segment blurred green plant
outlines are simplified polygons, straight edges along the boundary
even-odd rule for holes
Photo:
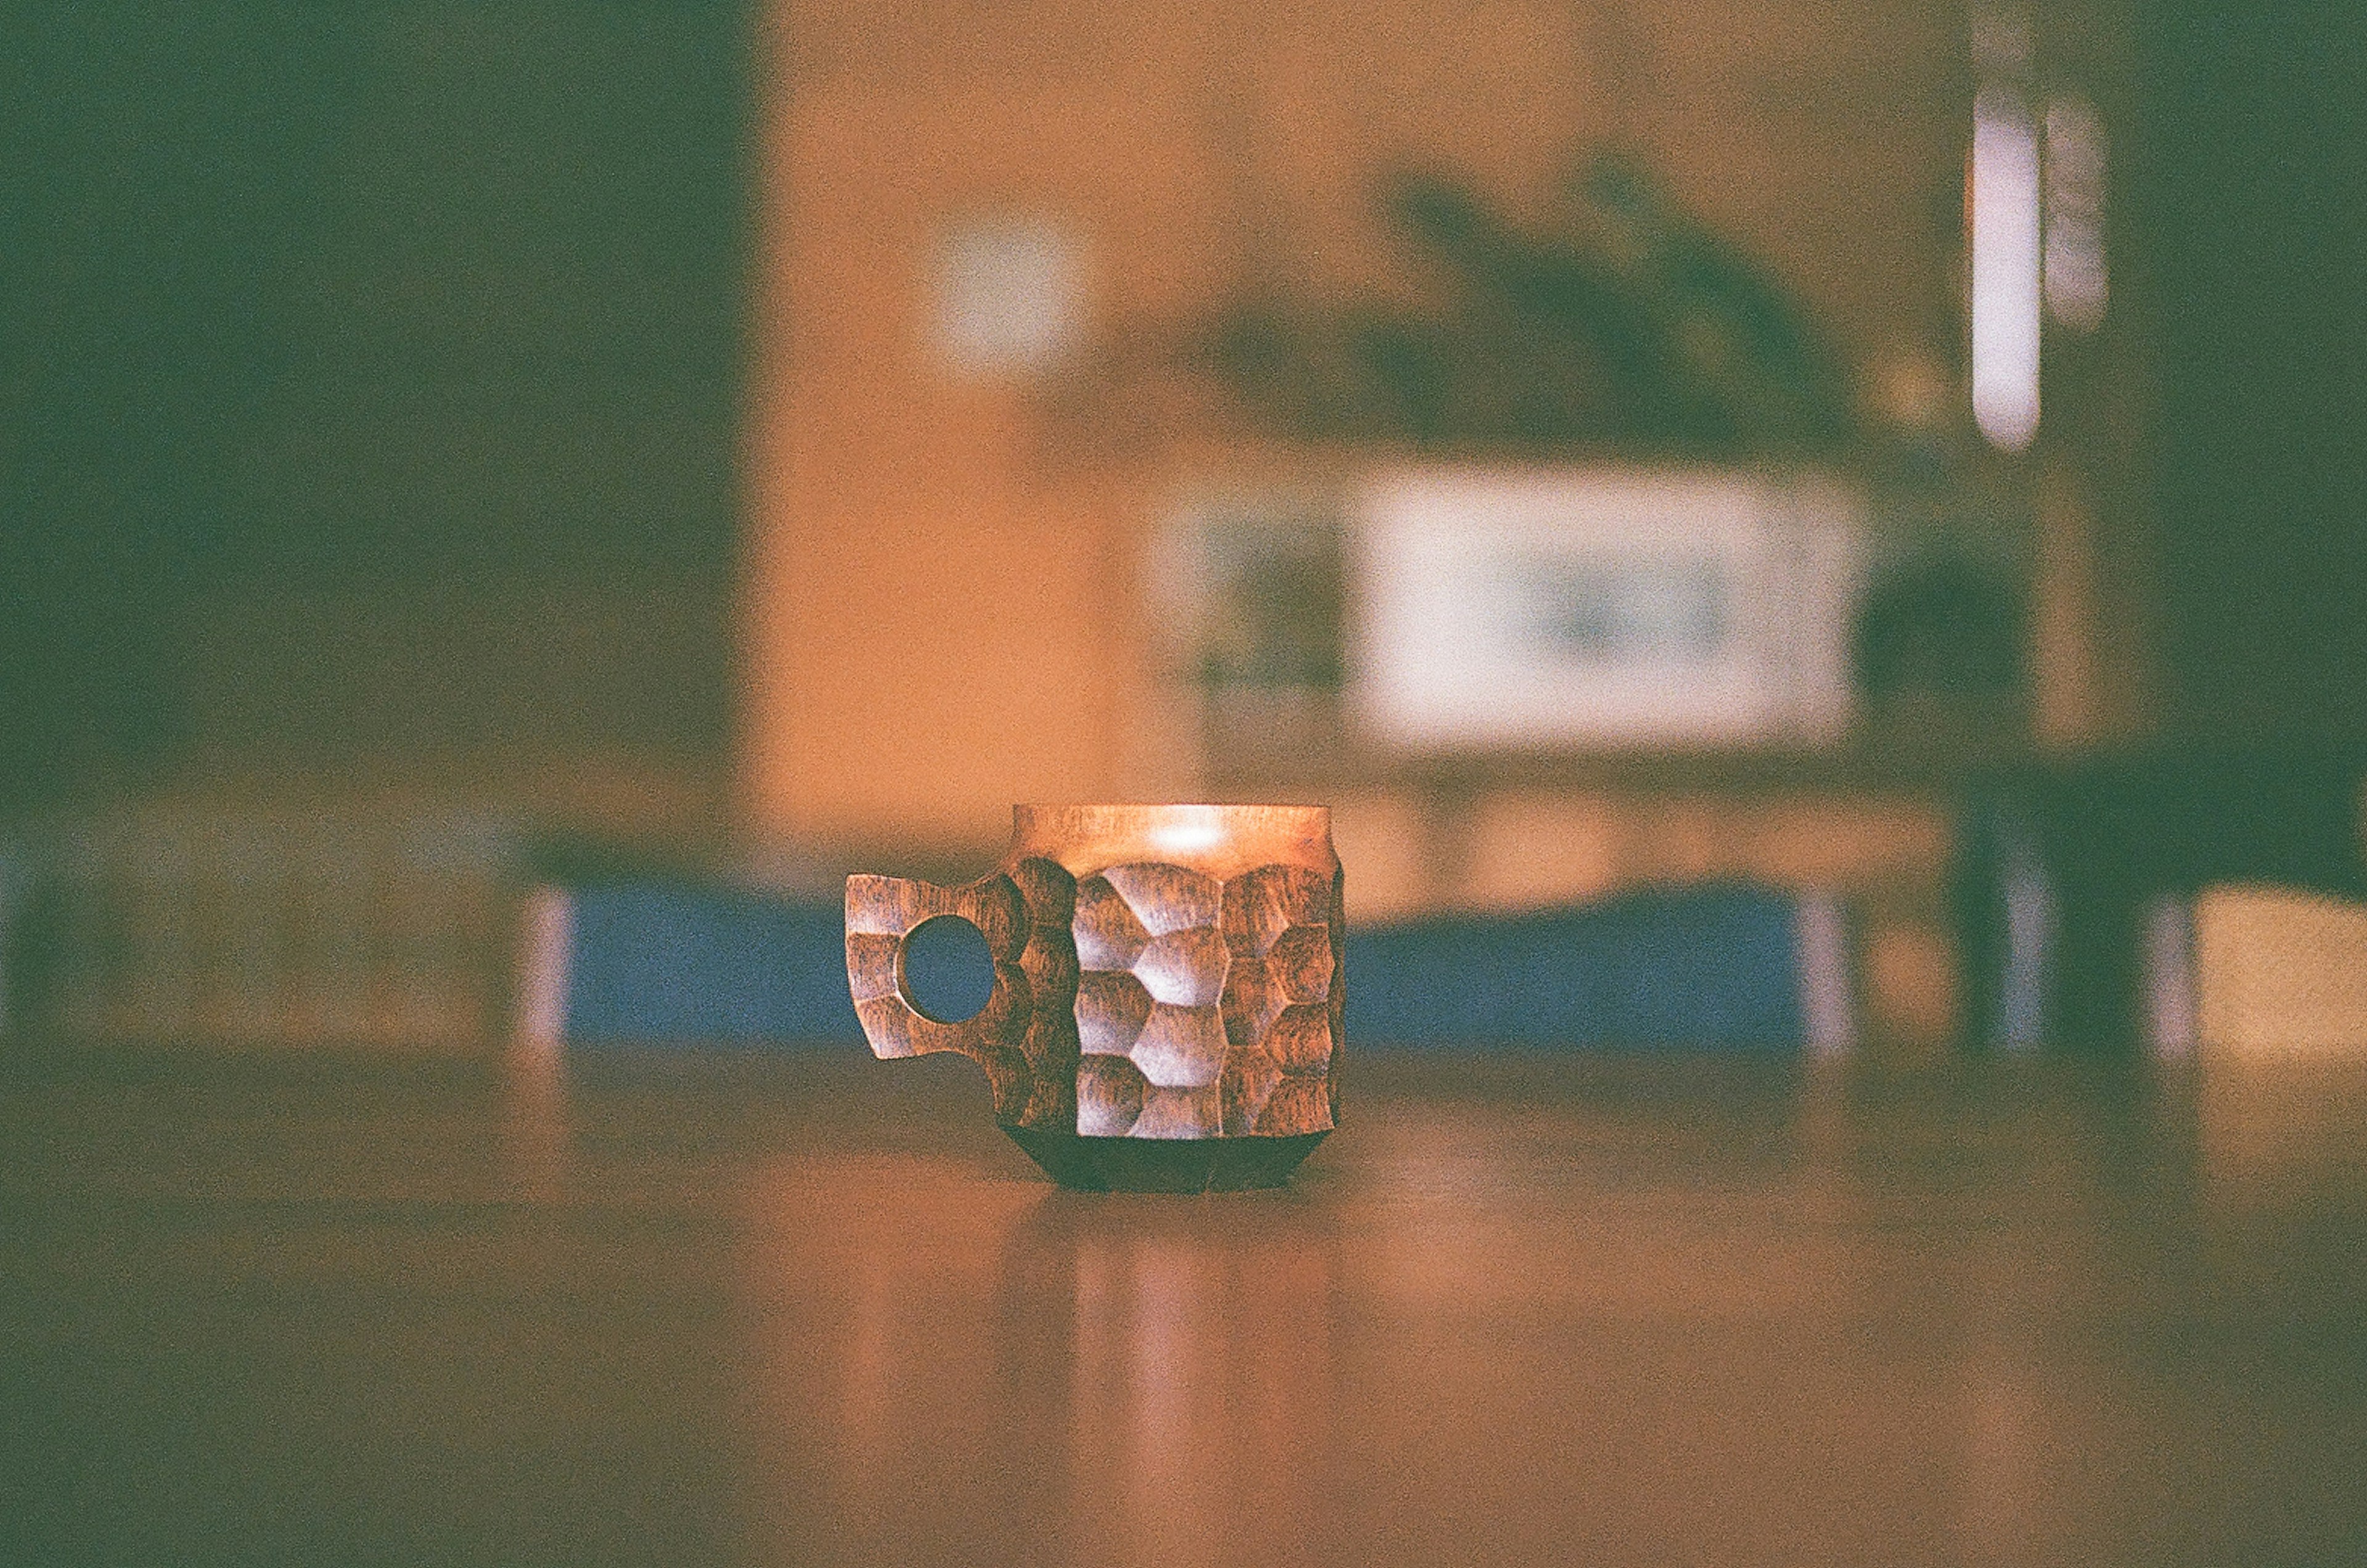
[[[1402,442],[1418,447],[1661,452],[1720,457],[1831,451],[1853,436],[1850,379],[1837,352],[1766,269],[1677,208],[1632,159],[1606,153],[1572,181],[1573,220],[1553,232],[1530,233],[1489,210],[1466,186],[1438,176],[1400,175],[1384,195],[1393,223],[1444,270],[1446,286],[1428,313],[1366,303],[1334,308],[1272,294],[1228,311],[1205,335],[1203,355],[1253,418],[1294,437]]]

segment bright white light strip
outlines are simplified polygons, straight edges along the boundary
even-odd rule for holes
[[[1984,93],[1976,101],[1969,186],[1970,242],[1971,397],[1976,422],[1989,441],[2007,451],[2021,451],[2033,438],[2039,421],[2042,278],[2040,160],[2035,127],[2021,104],[2010,95]]]

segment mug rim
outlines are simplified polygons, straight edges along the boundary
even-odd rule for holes
[[[1229,813],[1246,812],[1330,812],[1329,805],[1307,802],[1055,802],[1036,801],[1014,803],[1014,811],[1025,812],[1084,811],[1109,812],[1159,812],[1180,811]]]
[[[1013,813],[1013,854],[1047,853],[1073,873],[1140,860],[1169,861],[1227,877],[1264,863],[1330,863],[1335,857],[1331,844],[1331,811],[1328,806],[1184,803],[1143,803],[1070,806],[1016,804]]]
[[[1105,827],[1152,828],[1186,823],[1234,830],[1256,829],[1329,832],[1331,811],[1330,806],[1307,803],[1240,803],[1167,802],[1114,803],[1015,803],[1013,809],[1014,830],[1023,831],[1032,824],[1046,825],[1065,821],[1076,827],[1091,822]]]

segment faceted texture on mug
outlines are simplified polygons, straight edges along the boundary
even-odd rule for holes
[[[1334,1123],[1341,1015],[1339,873],[1318,807],[1015,807],[1014,853],[999,871],[960,887],[872,875],[847,879],[846,952],[850,993],[872,1051],[884,1057],[956,1051],[981,1066],[992,1089],[996,1119],[1064,1186],[1188,1190],[1276,1183]],[[950,915],[969,920],[986,939],[995,980],[984,1009],[958,1024],[925,1017],[905,989],[906,938],[927,919]],[[1229,878],[1155,859],[1101,863],[1116,846],[1170,845],[1181,859],[1231,868],[1269,853],[1275,861]],[[1112,1138],[1238,1144],[1237,1147],[1161,1148],[1104,1143]],[[1304,856],[1326,863],[1322,871],[1280,863]]]
[[[1202,1009],[1217,1003],[1225,976],[1227,953],[1218,933],[1211,927],[1197,927],[1157,936],[1135,959],[1131,968],[1158,1003]]]
[[[1334,897],[1331,877],[1297,866],[1267,865],[1244,874],[1225,885],[1221,926],[1231,962],[1222,1006],[1228,1043],[1223,1114],[1226,1129],[1261,1135],[1285,1135],[1326,1131],[1333,1125],[1332,1074],[1336,1043]]]
[[[1114,866],[1077,883],[1072,921],[1078,973],[1075,1010],[1081,1051],[1077,1121],[1080,1133],[1170,1138],[1228,1135],[1285,1135],[1326,1131],[1332,1125],[1331,1079],[1337,1030],[1331,1017],[1336,967],[1331,878],[1299,867],[1263,866],[1226,883],[1173,865],[1138,863]],[[1134,1071],[1133,1078],[1094,1064],[1123,1056]]]
[[[1034,926],[1020,957],[1020,967],[1028,978],[1032,999],[1054,1003],[1068,997],[1077,984],[1079,965],[1071,934],[1066,926],[1048,928]]]
[[[1037,856],[1022,860],[1010,874],[1022,895],[1031,919],[1035,923],[1066,929],[1071,921],[1076,894],[1076,881],[1059,863]]]
[[[1295,1003],[1323,1001],[1329,995],[1334,961],[1328,930],[1319,925],[1294,927],[1282,933],[1271,946],[1263,963],[1283,995]]]
[[[1234,956],[1222,998],[1222,1010],[1229,1043],[1236,1048],[1254,1051],[1288,1001],[1282,989],[1274,982],[1263,958]]]
[[[1028,1000],[1028,1021],[1019,1044],[1029,1082],[1019,1121],[1024,1125],[1062,1125],[1073,1120],[1079,1047],[1071,1002],[1078,975],[1072,931],[1075,882],[1062,867],[1040,857],[1023,860],[1007,879],[1020,897],[1026,932],[1017,963]]]
[[[1322,1077],[1286,1075],[1279,1081],[1256,1120],[1257,1131],[1303,1132],[1328,1128],[1333,1124],[1329,1084]]]
[[[1330,878],[1298,866],[1270,865],[1249,872],[1226,885],[1224,935],[1229,945],[1238,953],[1264,955],[1284,932],[1294,927],[1321,927],[1326,923],[1331,901]]]
[[[1250,1134],[1282,1077],[1281,1068],[1269,1057],[1259,1053],[1238,1053],[1229,1057],[1219,1081],[1223,1132],[1229,1135]]]
[[[1216,1084],[1226,1059],[1226,1042],[1215,1009],[1173,1007],[1161,1004],[1156,1006],[1128,1055],[1152,1085],[1167,1088],[1198,1088]]]
[[[1147,1091],[1142,1112],[1129,1131],[1129,1135],[1150,1138],[1198,1138],[1222,1135],[1220,1095],[1216,1084],[1202,1088],[1164,1088],[1154,1086]]]
[[[1202,874],[1155,862],[1110,866],[1099,877],[1121,895],[1150,933],[1157,934],[1217,924],[1222,885]]]
[[[1074,944],[1082,968],[1089,970],[1123,970],[1128,968],[1150,940],[1150,933],[1127,901],[1109,882],[1099,876],[1086,879],[1077,888],[1073,924]]]
[[[1076,1083],[1078,1134],[1088,1136],[1120,1136],[1129,1134],[1141,1113],[1149,1087],[1135,1066],[1123,1056],[1088,1055],[1081,1060]]]
[[[1131,1052],[1154,1006],[1147,990],[1130,973],[1120,971],[1113,973],[1088,969],[1081,974],[1075,1004],[1075,1020],[1082,1052],[1124,1056]]]
[[[848,882],[846,950],[850,993],[856,1013],[876,1055],[885,1059],[948,1051],[969,1055],[987,1074],[998,1119],[1020,1122],[1035,1109],[1052,1115],[1073,1114],[1073,1066],[1064,1062],[1053,1068],[1048,1088],[1019,1047],[1035,1001],[1021,955],[1032,931],[1030,911],[1016,883],[999,874],[959,888],[873,875],[852,877]],[[984,1008],[970,1020],[956,1023],[931,1019],[918,1009],[905,990],[901,970],[904,939],[927,920],[946,916],[966,919],[983,936],[993,964],[993,983]]]
[[[1265,1050],[1285,1073],[1321,1075],[1329,1066],[1332,1043],[1328,1009],[1319,1004],[1300,1004],[1285,1009],[1265,1038]]]

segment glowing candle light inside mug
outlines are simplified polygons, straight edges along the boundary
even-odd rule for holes
[[[1177,808],[1177,818],[1163,822],[1152,829],[1149,836],[1152,843],[1163,852],[1179,855],[1195,853],[1212,848],[1220,841],[1224,834],[1222,823],[1213,812],[1203,818],[1182,815],[1191,808]]]

